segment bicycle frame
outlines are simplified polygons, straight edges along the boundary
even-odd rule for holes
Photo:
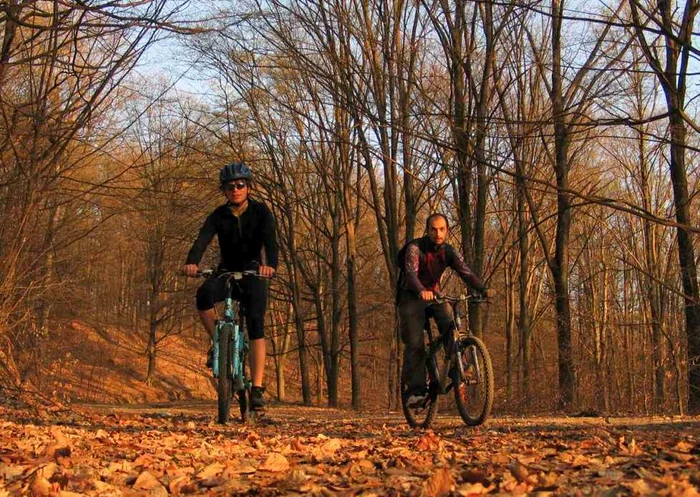
[[[247,386],[243,384],[243,365],[240,358],[246,356],[248,351],[248,344],[242,329],[241,324],[235,321],[236,314],[234,300],[230,295],[231,291],[227,291],[228,295],[224,301],[225,303],[223,314],[223,320],[218,320],[214,330],[214,334],[213,338],[214,346],[212,362],[212,369],[215,378],[218,378],[220,352],[221,348],[220,339],[220,329],[223,324],[231,324],[234,330],[231,336],[231,341],[228,345],[228,351],[229,355],[232,359],[231,364],[231,375],[236,382],[234,386],[238,391]],[[239,312],[240,320],[244,318],[243,314]]]
[[[219,362],[221,350],[220,337],[220,329],[223,324],[230,324],[233,328],[233,332],[231,336],[231,342],[228,346],[227,350],[231,359],[231,376],[237,382],[234,386],[235,390],[240,390],[250,385],[245,384],[244,374],[243,376],[244,365],[241,359],[247,356],[248,350],[248,345],[243,328],[243,323],[244,315],[239,302],[238,309],[238,313],[236,311],[235,299],[232,298],[233,284],[235,284],[245,276],[256,274],[256,272],[246,271],[244,272],[236,272],[224,273],[219,277],[229,275],[226,284],[226,297],[224,301],[223,320],[217,320],[213,337],[214,347],[212,361],[212,369],[215,378],[218,378]],[[236,322],[236,316],[238,314],[239,318],[239,322]]]
[[[446,336],[440,333],[435,338],[429,323],[425,328],[428,338],[429,346],[426,352],[426,360],[428,372],[432,384],[434,381],[437,386],[440,394],[445,394],[449,392],[453,385],[451,382],[447,385],[447,378],[452,365],[455,361],[457,350],[457,343],[455,337],[457,329],[455,328],[451,332],[452,336]],[[445,353],[446,359],[441,370],[439,369],[436,357],[440,348],[445,348]]]

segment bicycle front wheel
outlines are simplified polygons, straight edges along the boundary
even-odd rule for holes
[[[233,389],[232,381],[231,338],[234,331],[231,324],[225,323],[220,327],[219,334],[219,359],[218,396],[218,422],[223,425],[228,421],[230,410],[230,405]]]
[[[456,404],[461,417],[467,425],[474,426],[482,424],[490,414],[494,398],[494,377],[491,359],[485,344],[477,337],[470,336],[460,339],[457,355],[462,367],[458,371],[458,383],[454,389]]]

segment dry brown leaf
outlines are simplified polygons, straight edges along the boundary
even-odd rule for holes
[[[54,425],[50,430],[55,440],[57,445],[64,447],[70,447],[70,443],[68,438],[64,434],[60,428]]]
[[[133,468],[144,467],[151,465],[154,459],[152,455],[150,454],[143,454],[138,457],[132,462],[132,466]]]
[[[318,435],[317,439],[325,441],[319,446],[314,448],[311,452],[316,461],[322,461],[327,458],[332,458],[335,454],[341,447],[341,442],[337,439],[330,439],[327,437],[322,435]]]
[[[33,497],[48,497],[52,491],[52,487],[50,482],[39,474],[36,474],[30,486],[30,490]]]
[[[95,489],[101,494],[118,495],[122,493],[113,485],[96,479],[91,482]]]
[[[183,476],[190,476],[194,475],[195,471],[193,467],[189,466],[180,467],[171,465],[166,469],[165,473],[172,478]]]
[[[48,480],[53,476],[57,469],[57,465],[54,463],[49,463],[42,466],[36,471],[36,475],[41,478]]]
[[[675,451],[669,450],[668,451],[664,451],[661,455],[666,457],[672,459],[683,462],[688,462],[696,458],[691,454]]]
[[[219,476],[215,476],[211,478],[208,478],[200,480],[199,481],[200,486],[207,488],[212,488],[222,486],[227,480],[220,475]]]
[[[168,489],[171,494],[175,495],[179,495],[181,492],[191,481],[190,477],[186,475],[176,476],[176,477],[172,478],[168,484]]]
[[[259,469],[263,471],[280,472],[289,471],[290,465],[288,461],[284,455],[278,453],[274,453],[269,455],[266,461],[262,465]]]
[[[627,444],[625,441],[625,437],[621,436],[618,441],[618,447],[622,453],[626,455],[633,456],[639,455],[643,452],[640,447],[637,446],[637,442],[633,437]]]
[[[466,497],[477,495],[482,495],[488,493],[493,487],[486,488],[480,483],[465,483],[456,488],[456,492],[460,495]]]
[[[291,446],[295,451],[300,452],[304,451],[307,449],[306,448],[299,438],[294,438],[291,442]]]
[[[240,463],[235,467],[230,470],[232,473],[241,474],[254,474],[258,469],[249,462],[245,461]]]
[[[591,459],[581,454],[577,454],[573,459],[571,462],[571,464],[574,468],[578,468],[588,466],[591,464]]]
[[[631,482],[624,483],[624,486],[628,488],[634,492],[641,495],[647,495],[651,493],[652,489],[646,480],[642,479],[638,479]]]
[[[367,459],[363,459],[357,462],[357,463],[363,474],[372,474],[376,473],[377,468],[373,462]]]
[[[542,472],[537,475],[537,482],[540,487],[554,487],[558,486],[557,484],[559,477],[555,472]]]
[[[12,480],[16,478],[25,473],[25,471],[31,466],[23,465],[6,465],[0,462],[0,479],[8,480]]]
[[[518,482],[522,482],[527,480],[529,476],[529,471],[526,466],[516,459],[512,461],[508,468]]]
[[[154,475],[147,471],[142,471],[144,472],[140,473],[133,485],[133,488],[137,490],[153,490],[163,486],[162,484]]]
[[[65,445],[53,444],[46,447],[44,451],[44,454],[49,457],[53,457],[57,458],[61,457],[65,458],[71,455],[71,448]]]
[[[695,445],[685,441],[679,441],[673,448],[677,451],[687,453],[692,452],[695,447]]]
[[[364,459],[368,456],[368,451],[366,450],[359,450],[359,451],[351,453],[350,456],[351,459]]]
[[[420,438],[416,444],[416,448],[421,451],[430,451],[437,450],[440,445],[440,439],[436,436],[434,432],[428,431],[424,436]]]
[[[448,494],[455,487],[455,482],[448,468],[438,468],[427,480],[424,485],[424,492],[427,497],[439,497]]]
[[[209,479],[213,477],[222,473],[225,469],[225,465],[221,463],[216,462],[211,464],[210,464],[195,474],[196,478],[200,480]]]
[[[462,472],[460,476],[462,481],[466,483],[480,483],[487,487],[491,485],[490,480],[485,472],[481,470],[468,469]]]
[[[94,438],[98,440],[109,440],[109,435],[106,431],[102,429],[98,429],[95,433]]]

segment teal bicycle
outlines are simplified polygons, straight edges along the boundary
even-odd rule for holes
[[[249,349],[248,339],[246,331],[246,314],[245,306],[239,301],[232,299],[233,291],[244,277],[257,277],[258,273],[254,269],[240,272],[224,272],[216,277],[226,279],[226,296],[224,302],[223,319],[217,319],[213,337],[213,347],[211,355],[211,367],[213,375],[217,382],[218,410],[218,423],[225,424],[229,421],[231,401],[236,396],[240,410],[241,420],[245,423],[253,413],[250,408],[250,393],[253,381],[246,375],[246,366]],[[203,270],[198,272],[199,276],[208,277],[215,273],[211,270]]]

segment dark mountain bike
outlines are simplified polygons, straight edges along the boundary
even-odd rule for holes
[[[402,381],[401,389],[402,407],[408,424],[412,427],[429,428],[437,413],[438,396],[454,391],[455,401],[461,418],[468,426],[475,426],[483,423],[490,414],[494,397],[494,375],[490,355],[483,341],[472,334],[466,316],[469,300],[481,303],[486,299],[465,295],[459,297],[441,296],[433,303],[438,304],[446,302],[452,306],[454,324],[453,331],[444,335],[435,335],[430,324],[430,305],[426,311],[426,362],[428,393],[420,405],[408,405],[409,390]],[[460,304],[464,306],[464,319],[459,311]]]
[[[217,278],[226,278],[226,296],[224,303],[223,319],[217,319],[214,331],[211,364],[213,375],[217,382],[218,410],[218,423],[225,424],[229,420],[231,399],[235,396],[238,402],[242,422],[244,422],[258,413],[250,410],[250,394],[252,383],[246,372],[249,347],[246,329],[246,309],[242,303],[232,298],[233,290],[244,277],[259,277],[256,270],[249,270],[240,272],[222,272]],[[205,278],[213,274],[213,270],[204,270],[197,273]]]

